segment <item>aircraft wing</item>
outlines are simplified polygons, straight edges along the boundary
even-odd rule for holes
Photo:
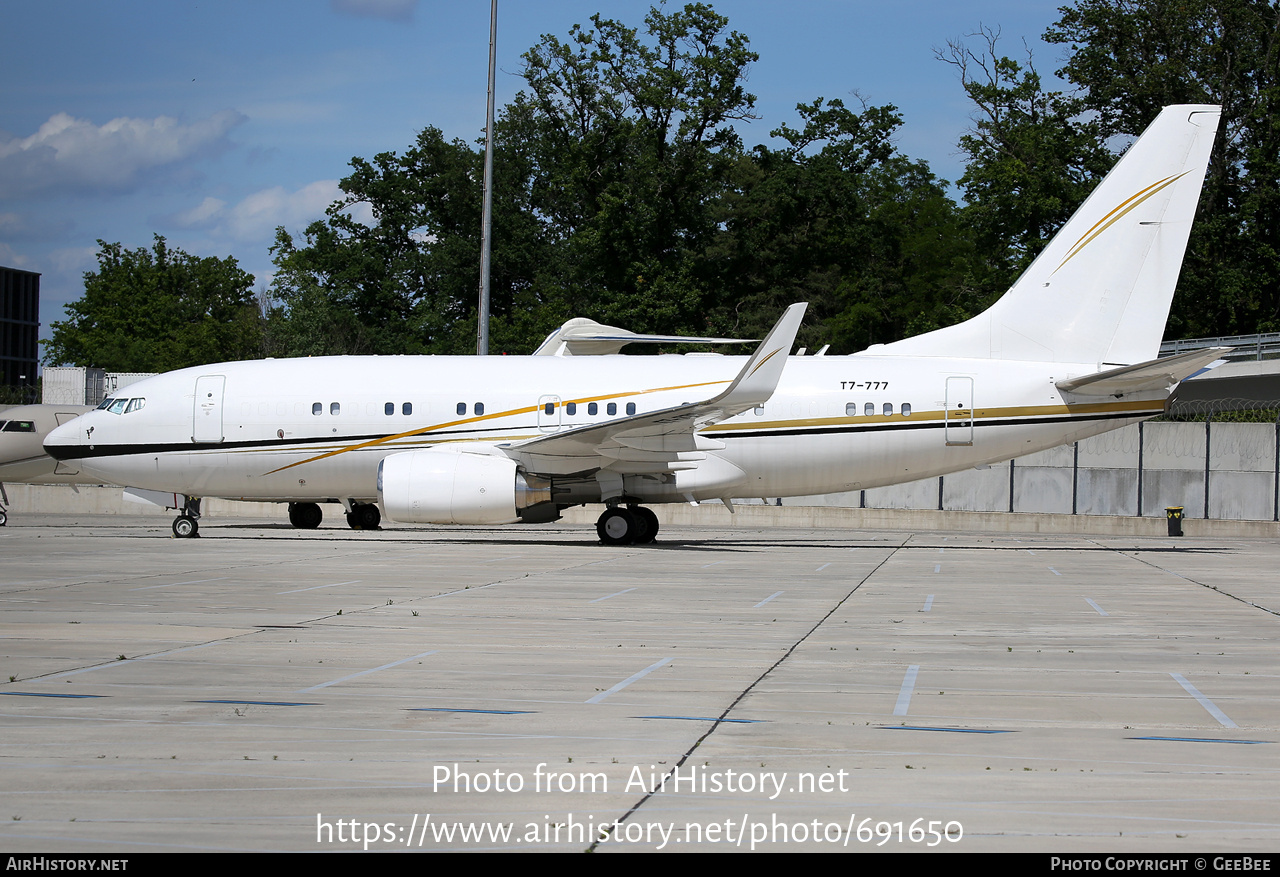
[[[616,354],[626,345],[634,343],[735,344],[753,343],[753,340],[712,337],[639,334],[615,327],[603,325],[585,318],[575,318],[565,323],[547,337],[532,355],[571,356]]]
[[[1137,392],[1162,391],[1213,364],[1234,348],[1224,347],[1191,351],[1057,382],[1056,386],[1062,391],[1084,396],[1120,396]]]
[[[500,447],[506,454],[519,462],[526,471],[541,475],[570,475],[605,469],[620,474],[666,473],[697,467],[708,451],[723,448],[723,443],[700,436],[698,430],[765,403],[775,391],[808,303],[797,303],[789,307],[726,389],[712,398],[568,430]]]

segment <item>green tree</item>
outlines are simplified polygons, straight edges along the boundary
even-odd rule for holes
[[[52,323],[52,336],[45,349],[46,364],[97,367],[123,372],[159,372],[212,362],[261,357],[262,332],[258,307],[253,292],[254,277],[239,268],[235,259],[199,258],[169,247],[163,237],[156,235],[152,249],[125,250],[121,244],[99,241],[98,270],[84,274],[85,294],[66,307],[67,319]]]
[[[980,43],[978,50],[957,39],[937,56],[957,70],[964,91],[974,105],[973,126],[958,142],[968,159],[965,173],[958,182],[965,195],[964,218],[985,261],[986,275],[980,282],[989,301],[1004,292],[1026,268],[1093,189],[1116,159],[1106,148],[1098,120],[1083,117],[1080,101],[1060,92],[1046,91],[1029,51],[1024,65],[998,52],[999,30],[985,29],[970,36]]]
[[[965,285],[973,249],[942,183],[923,164],[899,153],[891,141],[902,121],[894,107],[865,107],[857,113],[835,98],[796,107],[804,127],[782,126],[772,133],[787,144],[779,148],[760,146],[738,161],[734,191],[719,204],[724,232],[707,254],[704,270],[714,272],[713,283],[726,291],[721,320],[731,332],[757,337],[767,330],[782,307],[800,299],[811,303],[800,341],[811,347],[829,343],[841,353],[955,322],[972,314],[971,290]]]
[[[1168,327],[1169,336],[1237,334],[1280,330],[1280,5],[1273,0],[1076,0],[1044,37],[1069,49],[1061,74],[1080,89],[1081,106],[1096,113],[1102,137],[1134,137],[1167,105],[1179,103],[1220,103],[1224,112]]]
[[[566,44],[549,35],[526,54],[524,75],[529,87],[507,110],[505,124],[510,137],[530,150],[532,208],[547,219],[547,234],[563,245],[565,310],[577,312],[590,308],[600,318],[641,332],[708,331],[707,316],[721,293],[702,284],[693,266],[718,233],[717,203],[727,194],[742,144],[732,122],[754,119],[754,97],[743,88],[748,66],[758,58],[743,35],[728,29],[728,20],[701,3],[670,14],[655,8],[646,16],[644,36],[618,22],[593,16],[591,28],[574,27]]]
[[[725,194],[741,144],[729,122],[749,118],[754,100],[742,87],[746,67],[755,57],[740,34],[726,32],[727,20],[700,3],[676,12],[650,11],[644,34],[596,15],[590,28],[574,27],[568,44],[548,35],[524,56],[527,89],[502,111],[496,124],[491,338],[493,349],[525,350],[567,317],[583,313],[639,331],[708,332],[709,299],[720,293],[700,285],[693,265],[717,233],[715,204]],[[278,352],[465,353],[474,348],[479,255],[481,157],[478,150],[428,127],[409,151],[352,159],[352,172],[341,184],[345,196],[298,241],[281,228],[275,245]],[[327,328],[318,338],[283,325],[295,319]]]
[[[495,350],[525,351],[567,317],[582,315],[639,332],[757,336],[767,330],[783,306],[802,299],[812,303],[802,342],[812,346],[828,342],[843,352],[965,319],[981,305],[983,268],[944,182],[892,146],[901,118],[893,107],[848,108],[839,99],[798,106],[799,123],[772,132],[784,145],[746,150],[733,124],[754,119],[754,97],[744,89],[747,70],[756,57],[747,40],[705,4],[691,4],[678,11],[651,10],[641,31],[597,15],[563,40],[547,35],[524,55],[526,88],[500,113],[496,126],[491,339]],[[281,228],[273,251],[277,266],[271,340],[277,354],[381,352],[468,353],[474,348],[481,195],[480,150],[428,127],[409,151],[353,160],[340,200],[298,240]]]

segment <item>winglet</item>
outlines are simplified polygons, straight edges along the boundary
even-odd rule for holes
[[[726,390],[713,399],[709,400],[708,404],[743,410],[765,403],[772,396],[785,366],[807,306],[807,301],[789,306]]]

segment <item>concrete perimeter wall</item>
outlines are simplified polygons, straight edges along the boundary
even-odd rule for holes
[[[997,465],[889,487],[832,495],[783,499],[783,505],[881,509],[896,509],[1163,517],[1167,506],[1183,506],[1185,518],[1277,521],[1277,447],[1280,431],[1275,424],[1154,422],[1136,425]]]

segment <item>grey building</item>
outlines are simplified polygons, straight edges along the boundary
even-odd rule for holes
[[[35,387],[37,376],[39,317],[39,288],[40,274],[0,266],[0,384],[10,387]]]

